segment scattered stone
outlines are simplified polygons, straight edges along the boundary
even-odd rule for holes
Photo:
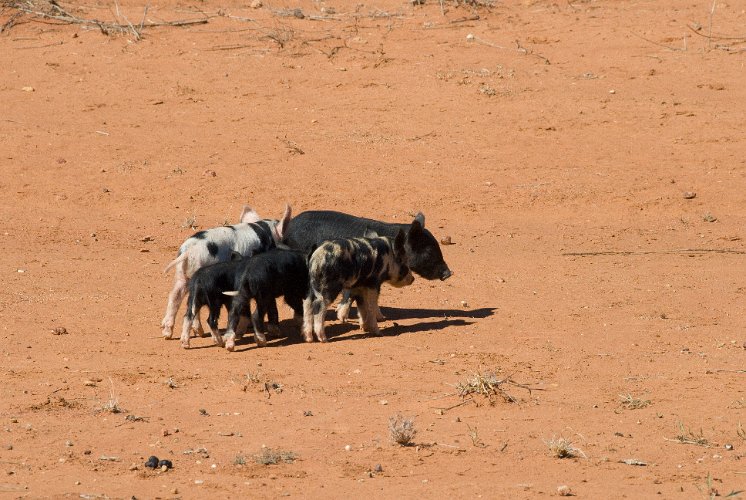
[[[129,470],[131,471],[135,471],[139,469],[138,465],[136,464],[132,464],[129,466]]]
[[[171,492],[172,494],[177,495],[179,491],[178,488],[173,488]]]
[[[70,447],[74,446],[73,445],[73,442],[69,440],[68,439],[65,443],[65,446]]]
[[[696,192],[695,192],[688,191],[683,193],[683,198],[686,199],[694,199],[696,196]]]
[[[735,448],[734,447],[732,444],[725,444],[724,447],[726,450],[731,451]]]
[[[85,380],[83,383],[84,386],[92,387],[96,387],[97,385],[97,383],[95,381],[91,380]]]
[[[34,92],[35,90],[35,88],[30,86],[25,86],[21,88],[22,91],[27,92]]]
[[[251,8],[253,9],[257,9],[262,7],[263,5],[262,1],[260,0],[253,0],[250,5]]]
[[[121,459],[119,457],[115,456],[107,456],[103,455],[99,457],[100,462],[101,461],[106,461],[117,462]]]
[[[145,243],[147,242],[154,241],[154,238],[151,236],[146,236],[142,238],[141,239],[140,241]]]
[[[345,446],[345,451],[349,451],[348,452],[352,450],[352,446],[348,444],[348,445]]]
[[[145,466],[149,468],[154,468],[158,467],[159,461],[158,457],[154,456],[150,456],[147,461],[146,460]]]
[[[630,459],[626,459],[621,461],[621,463],[634,466],[647,466],[647,463],[643,461],[631,458]]]
[[[566,485],[562,485],[557,488],[558,495],[561,496],[574,496],[574,494],[571,489],[571,488]]]
[[[303,412],[303,416],[313,416],[313,415],[312,411],[308,410],[307,410]]]
[[[9,444],[5,446],[5,449],[9,451],[14,449],[12,444]]]
[[[441,239],[440,242],[443,245],[451,245],[455,244],[453,243],[451,238],[450,235],[448,236],[446,236]]]
[[[165,437],[169,436],[171,434],[169,430],[167,429],[162,429],[162,436]]]
[[[383,469],[381,464],[376,464],[374,468],[374,472],[380,473],[383,472]]]
[[[379,404],[383,405],[385,405],[383,406],[388,405],[388,401],[384,399],[383,399],[379,401]]]
[[[10,421],[12,423],[17,423],[20,421],[16,418],[11,418]],[[743,346],[746,347],[746,344]]]
[[[208,177],[216,177],[217,175],[215,171],[213,170],[208,169],[203,172],[203,176],[204,175]]]
[[[203,416],[209,416],[209,414],[206,409],[202,408],[199,409],[199,414]]]
[[[468,302],[466,301],[461,301],[461,306],[465,308],[468,307]]]
[[[68,333],[65,327],[57,327],[53,329],[52,332],[55,335],[63,335],[68,334]]]

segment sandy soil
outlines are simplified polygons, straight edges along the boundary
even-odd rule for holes
[[[3,0],[0,21],[0,198],[2,379],[0,390],[0,492],[9,497],[51,498],[402,497],[555,497],[563,485],[582,498],[696,498],[746,489],[746,358],[744,326],[746,190],[746,102],[744,37],[746,13],[738,2],[655,1],[505,1],[490,8],[430,0],[419,6],[403,1],[266,3],[259,8],[210,0],[148,3],[143,1],[63,3],[68,14],[127,26],[124,33],[23,15]],[[453,240],[442,249],[455,276],[444,282],[417,281],[407,289],[383,288],[383,338],[368,338],[352,324],[329,323],[330,344],[306,344],[282,338],[259,350],[248,337],[232,354],[196,338],[190,351],[161,338],[159,325],[173,277],[162,272],[182,241],[194,231],[234,221],[246,202],[266,217],[279,217],[287,201],[295,211],[330,208],[389,221],[406,221],[420,209],[435,237]],[[415,420],[414,446],[392,444],[387,423],[396,413]],[[478,374],[496,374],[497,394],[461,396],[457,387]],[[259,464],[264,447],[296,457],[292,463]],[[571,441],[576,457],[558,458],[549,447],[562,438]],[[150,454],[174,463],[166,473],[143,467]],[[283,332],[292,335],[291,310],[282,305]],[[179,27],[148,24],[204,20]]]

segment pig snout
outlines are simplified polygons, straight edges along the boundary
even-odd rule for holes
[[[440,280],[443,281],[447,279],[451,276],[452,276],[452,273],[450,269],[446,268],[442,273],[440,277]]]

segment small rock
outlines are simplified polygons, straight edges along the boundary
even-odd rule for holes
[[[9,444],[5,446],[5,449],[9,451],[14,449],[12,444]]]
[[[159,461],[158,457],[154,456],[150,456],[147,461],[146,460],[145,466],[149,468],[153,468],[153,469],[158,467]]]
[[[725,444],[724,447],[726,450],[731,451],[735,448],[734,447],[732,444]]]
[[[171,492],[173,495],[177,495],[179,491],[178,488],[173,488]]]
[[[25,92],[34,92],[35,90],[35,88],[30,86],[23,86],[21,90]]]
[[[160,469],[163,473],[164,472],[168,471],[169,468],[166,465],[162,465],[161,467],[160,465]]]
[[[470,32],[466,37],[467,41],[473,41],[475,38],[476,37],[472,34]]]
[[[73,445],[72,441],[68,440],[65,442],[65,446],[70,447],[74,446]]]
[[[208,169],[203,172],[203,175],[210,177],[216,177],[217,173],[213,170]]]
[[[262,1],[260,0],[253,0],[250,5],[251,8],[253,9],[257,9],[262,7],[263,5]]]
[[[454,244],[450,236],[444,236],[440,241],[441,244],[444,245],[452,245]]]
[[[381,464],[376,464],[374,468],[374,471],[378,473],[383,472],[383,469]]]
[[[162,469],[161,470],[174,468],[173,467],[172,461],[165,459],[158,461],[158,467]]]
[[[203,484],[204,482],[204,480],[196,479],[195,481],[194,479],[194,484],[199,485]]]
[[[461,301],[461,306],[465,308],[468,307],[468,303],[465,301]]]
[[[313,415],[312,411],[308,410],[307,410],[303,412],[303,416],[313,416]]]
[[[63,158],[59,158],[55,161],[59,164],[63,164],[67,162],[67,160]]]
[[[683,198],[686,199],[694,199],[696,196],[696,194],[697,193],[688,191],[683,193]]]
[[[154,241],[154,238],[151,236],[146,236],[140,239],[141,242],[147,242]]]
[[[165,437],[170,435],[170,431],[167,429],[162,429],[162,436]]]
[[[132,464],[129,466],[129,470],[131,471],[135,471],[139,469],[138,465],[136,464]]]
[[[57,327],[51,332],[55,335],[63,335],[68,333],[65,327]]]
[[[102,187],[102,192],[107,193],[111,191],[108,188],[104,187],[103,189]]]
[[[562,485],[557,488],[558,495],[561,496],[574,496],[574,494],[571,489],[567,486],[566,485]]]
[[[83,382],[84,386],[95,387],[97,386],[96,382],[92,380],[86,380]]]
[[[352,446],[348,444],[348,445],[345,446],[345,451],[349,451],[348,452],[352,450]]]
[[[617,92],[613,89],[611,89],[610,91],[609,89],[609,94],[614,94]]]
[[[379,404],[383,405],[385,405],[383,406],[388,405],[388,401],[384,399],[383,399],[379,401]]]

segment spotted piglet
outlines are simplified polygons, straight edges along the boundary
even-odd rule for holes
[[[248,207],[244,208],[240,223],[229,226],[218,227],[196,233],[185,241],[180,248],[177,256],[164,270],[175,269],[174,285],[169,295],[166,312],[161,324],[164,338],[172,338],[174,324],[178,309],[188,290],[188,283],[194,273],[202,267],[220,262],[228,262],[234,252],[246,257],[269,250],[282,240],[285,229],[291,217],[291,208],[287,205],[282,220],[261,219],[255,211]],[[195,318],[195,328],[198,334],[202,334],[198,314]]]
[[[386,282],[396,287],[408,286],[415,280],[407,264],[404,230],[400,230],[394,239],[387,237],[378,237],[376,233],[368,231],[365,238],[338,239],[325,242],[314,251],[309,259],[309,293],[303,304],[303,334],[306,342],[312,342],[314,333],[319,341],[326,342],[327,338],[324,331],[324,317],[328,307],[344,289],[358,297],[360,324],[364,331],[380,336],[376,315],[378,308],[378,297],[381,284]]]

